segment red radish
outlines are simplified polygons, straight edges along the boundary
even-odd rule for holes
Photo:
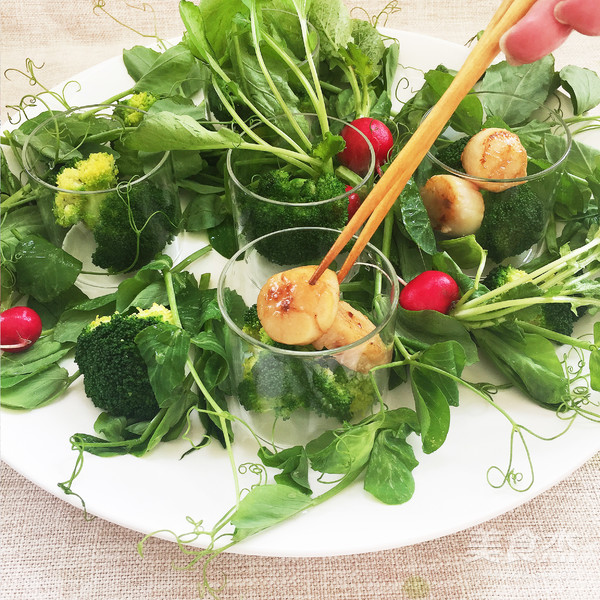
[[[405,285],[400,294],[399,299],[400,304],[404,309],[413,311],[428,310],[432,310],[447,314],[452,306],[460,297],[460,290],[455,280],[447,274],[440,271],[430,270],[422,273],[417,276]]]
[[[352,218],[358,209],[361,203],[361,200],[359,194],[355,192],[348,195],[348,221]],[[353,190],[352,186],[348,185],[346,187],[346,192]]]
[[[386,162],[393,145],[393,136],[388,127],[380,121],[369,117],[357,118],[342,129],[341,134],[347,144],[344,149],[338,156],[340,162],[353,171],[361,175],[367,175],[370,162],[370,150],[364,139],[356,130],[364,134],[373,147],[375,155],[375,168],[378,174],[382,174],[381,165]]]
[[[25,306],[15,306],[0,313],[0,349],[8,352],[15,353],[23,351],[32,345],[40,336],[42,329],[42,323],[38,314],[33,310]]]

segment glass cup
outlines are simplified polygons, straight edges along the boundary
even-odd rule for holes
[[[60,202],[68,206],[100,204],[110,193],[117,196],[123,201],[112,205],[127,207],[135,198],[136,206],[145,206],[143,198],[154,197],[161,210],[156,212],[154,204],[138,209],[135,225],[137,229],[151,232],[160,241],[164,241],[163,251],[173,257],[178,255],[178,245],[175,236],[180,217],[180,203],[170,153],[146,153],[126,149],[121,140],[127,129],[124,119],[129,111],[146,114],[138,109],[115,105],[93,105],[51,114],[31,131],[24,143],[22,151],[22,161],[31,183],[37,190],[39,207],[51,240],[84,264],[78,283],[104,290],[116,287],[125,277],[125,273],[133,271],[150,261],[154,257],[144,253],[143,243],[138,246],[137,235],[132,227],[131,232],[119,237],[117,252],[107,257],[98,252],[94,234],[84,221],[74,219],[74,224],[57,224],[55,206]],[[56,183],[58,174],[64,169],[74,167],[77,162],[98,153],[112,154],[118,172],[116,185],[110,185],[103,189],[74,191],[61,188]]]
[[[571,135],[567,125],[556,111],[545,105],[533,100],[499,92],[473,92],[467,96],[431,149],[415,174],[416,183],[422,188],[431,176],[440,174],[453,175],[471,183],[481,191],[486,204],[503,195],[516,193],[519,186],[528,186],[535,195],[543,201],[544,214],[539,233],[539,240],[542,239],[553,210],[556,187],[564,171],[564,166],[571,147]],[[492,178],[466,173],[459,154],[450,158],[449,144],[468,139],[479,131],[488,128],[507,129],[517,135],[527,155],[526,172],[516,177]],[[524,252],[517,260],[523,262],[539,250],[539,243],[535,247]]]
[[[274,346],[257,339],[244,328],[246,310],[256,303],[261,288],[272,275],[283,270],[281,266],[266,259],[258,250],[259,240],[253,240],[230,259],[221,273],[217,288],[218,303],[229,330],[226,343],[230,367],[231,395],[239,401],[239,415],[260,435],[284,444],[305,443],[323,431],[340,425],[340,421],[322,410],[323,384],[330,377],[339,382],[339,390],[350,408],[346,419],[358,419],[368,413],[378,399],[368,371],[371,366],[390,363],[392,356],[395,314],[399,293],[398,279],[390,262],[378,249],[369,244],[363,251],[340,288],[340,300],[363,310],[374,326],[372,330],[342,346],[316,350],[314,346]],[[322,228],[299,228],[267,234],[262,240],[286,246],[290,237],[319,234],[324,246],[330,247],[339,234],[337,230]],[[373,372],[375,382],[384,399],[388,390],[388,370],[384,368]],[[265,373],[275,374],[277,381],[265,384]],[[288,263],[284,269],[307,265],[305,261]],[[313,411],[306,408],[309,397],[313,403]],[[340,266],[345,257],[343,252],[338,258]],[[346,309],[340,305],[338,311]]]
[[[241,246],[274,231],[286,228],[303,227],[326,227],[341,229],[347,222],[349,196],[356,194],[363,200],[372,187],[375,162],[375,155],[371,144],[361,131],[341,120],[329,117],[329,126],[331,134],[339,136],[344,128],[352,128],[364,141],[370,159],[362,173],[355,173],[340,163],[336,157],[332,158],[334,173],[340,181],[353,181],[343,193],[317,202],[289,202],[277,200],[261,195],[256,191],[258,175],[283,168],[290,171],[290,179],[311,179],[310,175],[301,170],[292,168],[286,161],[273,153],[241,148],[230,149],[227,154],[226,191],[231,203],[234,223]],[[296,258],[311,261],[322,257],[320,238],[306,231],[295,239],[289,238],[291,246],[282,253],[268,250],[266,244],[258,243],[258,249],[266,253],[266,257],[279,264],[285,264],[292,248],[298,251]],[[317,116],[313,114],[295,115],[309,142],[313,144],[321,140],[321,130]],[[291,149],[290,144],[279,134],[260,122],[252,128],[264,139],[272,145],[279,148]],[[299,144],[303,144],[285,117],[280,116],[272,122]]]

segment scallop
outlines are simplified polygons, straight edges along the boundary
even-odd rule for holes
[[[469,175],[489,179],[513,179],[525,177],[527,173],[527,153],[517,135],[503,128],[486,128],[474,135],[464,148],[461,159],[464,170]],[[519,182],[502,183],[498,182],[476,182],[479,187],[494,192],[499,192],[519,184]]]
[[[429,217],[432,227],[436,230],[450,237],[458,237],[475,233],[480,227],[484,214],[484,201],[479,188],[468,180],[452,175],[435,175],[429,179],[420,191],[421,196]]]

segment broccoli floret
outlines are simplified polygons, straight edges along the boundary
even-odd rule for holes
[[[469,136],[465,136],[457,140],[440,149],[436,156],[437,159],[447,166],[455,170],[464,171],[462,163],[462,153],[470,138]]]
[[[301,360],[293,357],[282,356],[266,351],[259,350],[244,363],[244,377],[238,387],[238,396],[241,404],[247,410],[261,413],[271,411],[278,417],[286,419],[296,410],[307,406],[306,390],[309,388],[308,377]]]
[[[155,304],[152,308],[129,315],[115,314],[109,316],[97,318],[82,331],[76,342],[74,359],[84,378],[84,390],[95,406],[114,416],[122,416],[135,422],[150,420],[158,413],[159,408],[149,380],[147,367],[134,341],[137,334],[149,326],[162,322],[172,322],[172,316],[168,308]]]
[[[332,174],[324,174],[315,180],[300,178],[292,178],[286,170],[275,170],[259,176],[256,191],[258,195],[283,203],[278,205],[260,201],[250,196],[246,197],[242,208],[245,233],[249,239],[255,239],[272,232],[298,227],[322,227],[342,230],[348,220],[348,199],[344,195],[347,187]],[[290,264],[290,262],[309,262],[321,256],[333,244],[333,239],[326,238],[320,233],[299,232],[285,236],[285,245],[280,237],[266,240],[257,244],[258,251],[270,260],[278,264]],[[327,203],[311,205],[338,196],[342,197]],[[307,204],[307,206],[285,206],[290,203],[299,204]]]
[[[123,121],[126,126],[135,127],[140,124],[144,115],[142,111],[147,112],[152,105],[159,99],[149,92],[143,91],[134,94],[124,102],[119,105],[115,112],[116,113],[122,115]]]
[[[573,311],[570,304],[565,303],[545,304],[535,307],[535,311],[529,310],[529,317],[527,321],[532,324],[551,330],[557,333],[569,336],[573,333],[574,324],[578,317]]]
[[[286,419],[296,410],[303,408],[314,412],[319,415],[337,418],[341,421],[347,421],[356,416],[362,415],[376,401],[376,395],[369,376],[359,373],[348,374],[342,365],[331,366],[313,361],[309,364],[297,357],[282,356],[263,350],[258,350],[245,361],[243,378],[238,387],[238,396],[242,405],[246,410],[258,412],[272,411],[276,416]]]
[[[131,185],[117,186],[118,171],[112,154],[102,152],[92,154],[86,159],[78,161],[71,167],[66,167],[57,175],[56,186],[64,190],[87,191],[114,190],[106,193],[90,194],[73,194],[59,191],[55,196],[54,211],[57,224],[67,227],[82,221],[93,233],[97,247],[92,256],[92,263],[112,273],[128,272],[146,264],[172,240],[177,228],[178,207],[171,197],[146,179]]]
[[[151,261],[173,238],[178,228],[177,220],[178,210],[176,205],[168,195],[145,179],[130,188],[125,188],[107,196],[99,209],[99,217],[93,231],[97,247],[92,256],[92,263],[113,273],[131,271]]]
[[[311,408],[318,414],[334,417],[341,421],[347,421],[354,417],[360,416],[370,409],[376,400],[376,395],[370,376],[356,372],[350,373],[340,365],[332,369],[324,365],[315,365],[312,374],[312,382],[315,389],[312,397]]]
[[[483,281],[483,284],[490,290],[495,289],[505,284],[514,282],[528,274],[526,272],[511,265],[498,265],[490,271]]]
[[[113,155],[105,152],[91,153],[88,158],[77,161],[73,166],[64,167],[58,174],[56,178],[56,186],[62,190],[75,191],[97,191],[115,188],[117,184],[118,171]],[[98,219],[98,211],[100,205],[108,194],[74,194],[66,192],[58,192],[55,197],[54,206],[54,212],[57,223],[64,227],[69,227],[83,220],[92,230]]]
[[[488,251],[488,255],[494,262],[499,263],[506,258],[515,256],[527,250],[542,238],[546,229],[547,213],[543,200],[536,195],[529,185],[522,184],[499,193],[486,194],[484,216],[480,227],[476,234],[476,239],[480,245]]]
[[[569,303],[550,303],[532,306],[518,312],[514,316],[521,320],[568,336],[572,334],[575,321],[579,318],[577,314],[573,312]],[[499,265],[489,272],[483,282],[486,287],[491,290],[498,288],[503,285],[517,281],[528,274],[524,271],[510,265]]]
[[[255,304],[249,307],[244,315],[244,324],[242,329],[246,334],[267,345],[282,348],[289,348],[289,346],[275,342],[267,333],[262,325],[258,316],[257,305]]]

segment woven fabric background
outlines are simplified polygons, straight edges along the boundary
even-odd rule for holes
[[[221,599],[268,600],[399,600],[408,599],[597,600],[600,588],[600,454],[562,482],[527,504],[487,523],[431,542],[383,552],[338,557],[297,559],[223,555],[213,563],[210,573],[214,581],[228,580]],[[157,539],[149,540],[143,560],[135,550],[141,535],[102,520],[84,521],[82,512],[37,487],[6,465],[1,465],[0,600],[184,600],[198,598],[199,571],[173,568],[181,563],[181,553],[173,543]],[[3,121],[11,111],[5,107],[16,103],[33,88],[22,74],[27,57],[43,69],[42,81],[48,88],[144,39],[116,21],[150,35],[155,28],[162,37],[175,37],[182,31],[175,0],[157,0],[150,6],[136,0],[62,0],[1,0],[1,100]],[[401,0],[395,4],[401,9],[388,17],[387,26],[428,34],[462,44],[484,27],[500,0]],[[600,72],[600,40],[573,36],[555,55],[559,65],[574,63]],[[377,15],[388,5],[387,0],[364,0],[356,14]],[[357,521],[349,517],[349,528]],[[359,4],[348,0],[349,7]]]

